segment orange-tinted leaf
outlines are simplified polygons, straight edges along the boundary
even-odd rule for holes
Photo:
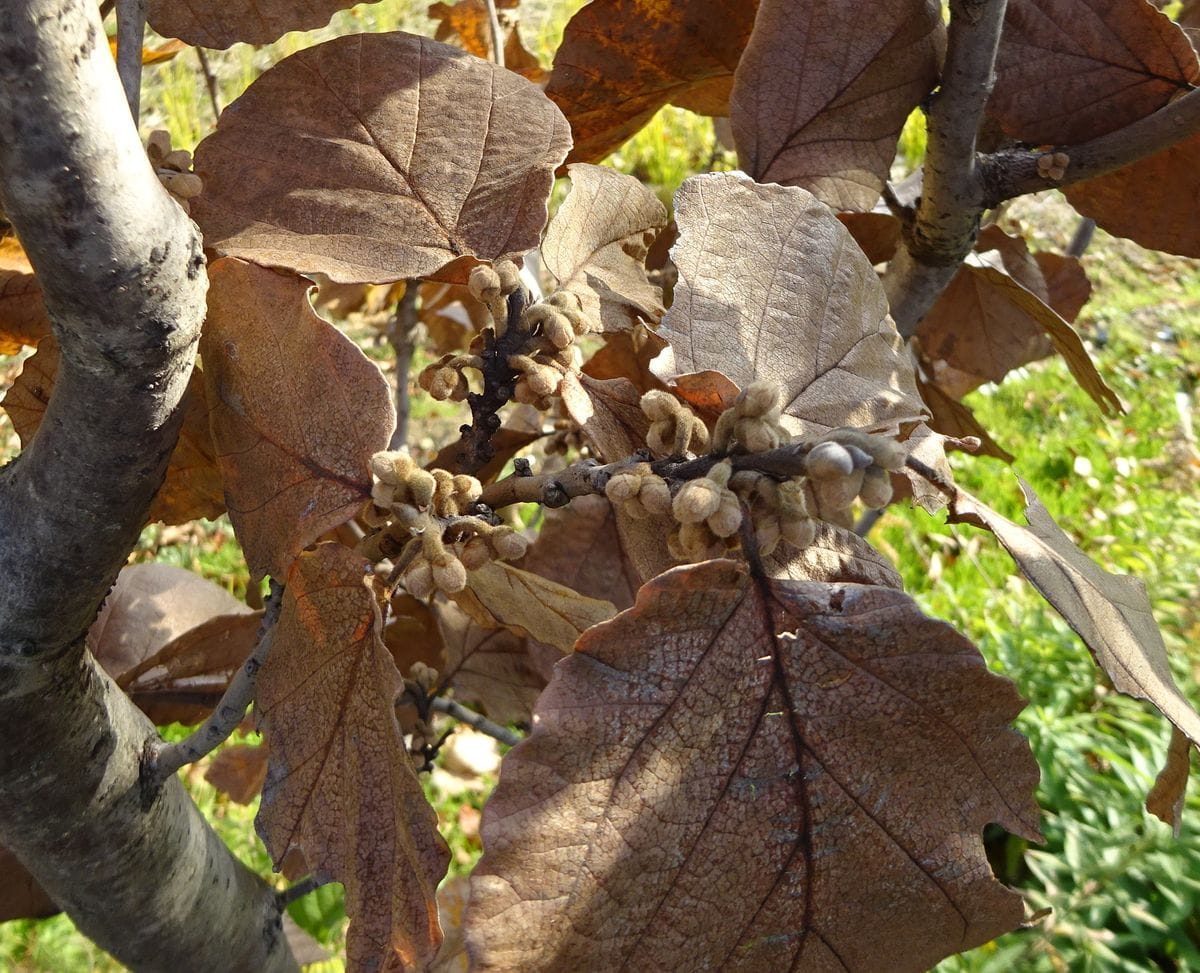
[[[1166,761],[1147,797],[1145,803],[1147,810],[1172,827],[1176,839],[1181,835],[1182,817],[1190,768],[1191,745],[1186,735],[1172,725],[1170,742]]]
[[[899,220],[889,213],[871,212],[861,213],[843,212],[837,214],[838,219],[843,223],[864,252],[869,262],[873,265],[887,262],[894,256],[901,242],[901,225]]]
[[[180,40],[169,40],[153,48],[142,48],[142,65],[148,65],[162,63],[172,60],[181,52],[188,49],[188,45]],[[118,40],[116,36],[111,36],[108,41],[112,55],[115,60],[118,50]]]
[[[185,414],[178,440],[169,460],[163,484],[156,495],[147,518],[148,522],[162,521],[167,524],[180,524],[198,518],[215,518],[225,511],[223,486],[210,430],[203,373],[198,367],[193,370],[186,393]],[[39,342],[36,353],[24,362],[21,373],[4,399],[4,405],[24,447],[30,442],[42,420],[55,382],[60,356],[56,339],[51,335]]]
[[[205,772],[205,780],[218,790],[228,795],[235,803],[249,805],[262,790],[267,771],[268,750],[266,745],[233,744],[224,747],[215,756]]]
[[[209,245],[221,253],[306,273],[319,271],[340,282],[382,282],[430,276],[455,263],[446,273],[462,282],[473,263],[522,254],[538,243],[554,172],[571,144],[566,120],[536,86],[512,73],[430,39],[399,33],[346,35],[295,54],[264,73],[220,118],[216,132],[197,146],[195,167],[206,187],[191,209]]]
[[[1067,322],[1074,322],[1091,295],[1092,285],[1080,261],[1074,257],[1041,250],[1034,254],[1046,284],[1049,306]]]
[[[1200,134],[1181,140],[1169,148],[1113,172],[1067,187],[1063,193],[1080,214],[1091,218],[1109,233],[1130,239],[1144,247],[1189,257],[1200,257],[1200,220],[1195,219],[1194,208],[1180,201],[1200,199],[1200,138]]]
[[[542,258],[562,289],[574,294],[580,301],[584,315],[597,329],[608,332],[629,330],[641,319],[656,324],[664,313],[661,288],[648,281],[644,265],[649,246],[668,220],[660,200],[635,178],[605,167],[577,164],[567,167],[573,187],[548,226],[541,247]]]
[[[721,560],[672,571],[642,588],[635,608],[592,630],[562,663],[539,702],[533,734],[505,757],[500,784],[483,814],[484,857],[473,875],[466,933],[475,968],[489,971],[610,969],[719,970],[923,970],[948,955],[1015,928],[1024,918],[1020,897],[991,877],[980,835],[990,821],[1030,838],[1037,837],[1036,766],[1025,740],[1007,726],[1022,704],[1010,682],[990,674],[974,646],[943,623],[928,619],[903,592],[872,586],[753,581],[735,563]]]
[[[924,409],[916,393],[912,366],[890,316],[882,285],[863,252],[827,207],[802,188],[760,185],[730,172],[690,177],[676,194],[676,217],[682,234],[672,253],[680,274],[673,303],[659,332],[672,346],[654,362],[655,373],[666,380],[707,369],[721,372],[740,388],[759,378],[775,382],[783,391],[784,418],[797,432],[816,433],[842,426],[889,428],[921,418]]]
[[[356,0],[184,0],[149,0],[147,11],[148,24],[158,33],[168,37],[176,37],[198,47],[225,49],[237,42],[259,45],[271,43],[289,31],[306,31],[325,26],[335,12],[353,6]]]
[[[923,382],[919,375],[917,381],[919,391],[931,414],[928,424],[934,431],[943,435],[957,438],[976,437],[981,441],[978,454],[992,456],[1011,464],[1015,458],[996,443],[975,417],[972,411],[960,401],[950,395],[933,382]]]
[[[514,22],[504,43],[504,61],[506,68],[543,87],[549,78],[549,73],[542,65],[539,59],[524,46],[518,27]]]
[[[730,119],[742,168],[759,182],[804,187],[835,209],[867,211],[876,203],[889,174],[901,129],[910,113],[936,84],[945,34],[938,0],[886,0],[872,4],[870,19],[849,17],[841,0],[796,3],[792,0],[762,0],[751,37],[737,69],[730,101]]]
[[[490,459],[471,474],[484,483],[491,481],[500,473],[509,461],[521,451],[544,436],[540,430],[519,429],[503,426],[489,440],[494,451]],[[443,447],[429,464],[428,468],[438,468],[457,472],[461,471],[460,465],[464,457],[460,443],[456,439]]]
[[[50,322],[44,306],[41,287],[35,276],[23,249],[14,236],[0,237],[0,355],[14,355],[25,345],[35,345],[50,333]]]
[[[433,353],[439,356],[450,353],[465,350],[475,335],[492,323],[490,313],[484,304],[471,298],[466,286],[435,282],[425,282],[420,285],[419,319],[426,329]]]
[[[468,573],[468,589],[453,598],[479,624],[488,628],[504,627],[518,634],[530,636],[566,652],[570,651],[581,633],[592,626],[613,616],[617,612],[611,602],[586,597],[567,587],[501,561],[494,561]]]
[[[0,847],[0,922],[25,918],[44,918],[57,914],[60,910],[28,871],[7,848]]]
[[[452,688],[457,700],[480,708],[493,719],[502,723],[529,722],[532,716],[533,705],[548,681],[554,663],[563,657],[560,650],[512,632],[505,628],[483,627],[452,603],[438,605],[438,624],[443,639],[445,656],[439,672],[439,686]]]
[[[388,387],[377,367],[348,339],[314,313],[308,301],[309,281],[227,258],[211,265],[208,313],[200,344],[208,386],[211,425],[224,480],[229,513],[253,576],[285,577],[290,562],[304,547],[351,516],[370,495],[369,457],[386,446],[396,419]]]
[[[436,816],[425,800],[392,708],[403,683],[380,636],[381,618],[367,562],[341,545],[325,544],[292,563],[271,653],[258,676],[256,705],[262,731],[270,750],[267,777],[256,825],[277,867],[291,847],[299,847],[313,870],[344,884],[350,924],[347,945],[350,967],[361,970],[422,969],[434,956],[441,938],[434,895],[448,864],[448,851],[436,832]]]
[[[1024,575],[1082,639],[1118,691],[1149,701],[1194,743],[1200,743],[1200,716],[1174,682],[1162,637],[1151,611],[1144,583],[1134,576],[1109,574],[1083,553],[1055,522],[1031,488],[1023,479],[1020,483],[1026,499],[1026,528],[1007,519],[961,489],[952,503],[953,520],[980,525],[993,533],[1013,558]]]
[[[1149,3],[1126,0],[1010,0],[997,56],[996,83],[989,106],[1010,136],[1039,145],[1081,142],[1118,129],[1166,104],[1177,93],[1200,81],[1200,65],[1184,32]]]
[[[665,386],[652,372],[650,366],[652,361],[667,345],[666,341],[642,324],[638,324],[628,331],[606,335],[605,343],[584,365],[583,372],[594,380],[624,378],[631,382],[640,393]]]
[[[575,142],[569,161],[598,162],[640,129],[667,102],[707,115],[727,115],[732,76],[752,29],[758,0],[740,0],[733,4],[720,0],[592,0],[567,23],[546,90],[567,116]]]

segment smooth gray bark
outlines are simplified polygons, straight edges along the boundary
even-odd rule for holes
[[[84,650],[83,637],[138,535],[177,435],[203,313],[206,281],[198,232],[157,183],[139,140],[94,5],[86,0],[30,0],[0,5],[0,199],[40,279],[63,356],[47,412],[32,444],[0,472],[0,838],[87,935],[136,970],[286,970],[296,968],[281,932],[279,907],[271,888],[237,861],[208,826],[176,778],[157,790],[144,786],[140,759],[157,732]]]

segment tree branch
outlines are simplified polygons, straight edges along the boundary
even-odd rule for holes
[[[395,378],[396,382],[395,401],[397,421],[395,429],[389,443],[389,450],[399,450],[407,444],[410,409],[409,376],[419,320],[418,303],[420,281],[412,278],[406,282],[404,293],[389,324],[387,335],[395,353]]]
[[[933,99],[928,115],[928,148],[924,166],[922,195],[914,220],[883,281],[893,317],[901,334],[909,338],[974,244],[982,211],[982,191],[976,161],[976,140],[984,107],[992,89],[995,58],[1008,0],[951,0],[947,54],[940,89]]]
[[[147,0],[120,0],[117,4],[117,67],[131,115],[136,125],[140,118],[140,95],[142,76],[142,54],[147,12]]]
[[[434,697],[429,700],[429,709],[443,713],[508,746],[514,746],[521,741],[521,737],[510,729],[494,722],[457,702],[443,697]]]
[[[206,720],[182,741],[168,745],[153,740],[148,748],[143,770],[144,785],[154,792],[183,767],[204,757],[226,740],[241,723],[254,696],[257,673],[265,662],[273,644],[274,632],[281,608],[283,587],[272,579],[270,596],[267,600],[255,648],[231,680],[219,703]]]
[[[492,46],[493,62],[500,67],[505,67],[505,59],[503,39],[495,0],[484,0],[488,18],[489,29]]]

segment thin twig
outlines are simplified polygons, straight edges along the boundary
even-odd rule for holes
[[[135,126],[140,121],[140,92],[142,76],[142,62],[147,0],[120,0],[117,4],[117,68]]]
[[[498,67],[505,67],[504,46],[497,8],[494,0],[485,0],[492,46],[493,60]]]
[[[292,903],[329,883],[329,880],[321,880],[314,875],[310,875],[284,889],[276,894],[276,899],[281,911],[286,908]]]
[[[99,8],[99,16],[102,21],[111,13],[115,6],[115,0],[103,0]]]
[[[206,53],[202,47],[194,47],[206,85],[211,105],[214,112],[214,119],[219,118],[221,110],[219,91],[216,79],[208,61]]]
[[[407,280],[404,293],[388,326],[387,335],[395,354],[395,391],[396,425],[389,444],[389,449],[396,450],[407,444],[410,413],[409,378],[419,318],[418,300],[420,280]]]
[[[521,736],[508,728],[496,723],[455,701],[442,697],[434,697],[429,700],[429,709],[443,713],[508,746],[514,746],[522,740]]]
[[[253,698],[257,673],[265,662],[270,650],[281,607],[283,587],[272,580],[255,648],[232,679],[220,702],[206,720],[185,739],[175,744],[158,744],[149,751],[143,767],[143,779],[150,790],[155,791],[170,777],[183,767],[207,755],[228,738],[242,721]]]

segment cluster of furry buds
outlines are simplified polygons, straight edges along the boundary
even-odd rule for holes
[[[689,451],[698,454],[704,451],[710,442],[707,428],[688,406],[666,391],[653,390],[641,396],[640,405],[642,411],[651,422],[646,438],[647,445],[654,454],[661,457],[682,456]]]
[[[629,469],[613,475],[605,486],[606,497],[633,519],[645,520],[655,516],[669,516],[672,512],[672,499],[670,490],[665,480],[653,473],[648,463],[640,463]]]
[[[439,469],[424,470],[405,452],[383,452],[373,455],[370,468],[375,478],[371,500],[362,512],[367,525],[378,528],[380,542],[391,541],[391,550],[384,542],[377,545],[382,556],[393,556],[416,537],[420,545],[402,575],[405,588],[416,598],[426,598],[437,589],[447,594],[459,593],[467,586],[467,572],[481,567],[494,558],[510,560],[522,557],[527,549],[527,539],[510,527],[493,525],[468,513],[481,495],[482,487],[476,478]]]
[[[470,386],[463,370],[468,367],[478,369],[482,368],[482,360],[476,356],[451,353],[443,356],[435,362],[427,366],[418,374],[417,384],[437,400],[465,401],[470,391]]]
[[[1071,158],[1065,153],[1059,152],[1041,154],[1037,160],[1037,170],[1040,177],[1056,181],[1063,179]]]
[[[742,513],[739,497],[729,486],[732,475],[732,465],[727,459],[715,464],[705,476],[685,482],[677,492],[672,503],[672,512],[679,525],[668,537],[668,546],[673,556],[686,560],[699,560],[722,555],[735,537],[742,523]]]
[[[713,436],[713,451],[724,453],[735,451],[760,452],[776,448],[790,439],[790,433],[780,424],[780,395],[778,389],[769,383],[755,381],[740,392],[733,406],[722,413],[715,426]]]
[[[468,290],[473,297],[488,307],[498,330],[503,328],[507,319],[506,298],[520,287],[520,270],[512,261],[500,261],[492,265],[480,265],[473,268],[468,279]]]
[[[851,429],[837,429],[826,434],[806,455],[804,465],[809,486],[818,516],[836,523],[844,521],[849,508],[856,498],[872,509],[887,506],[892,497],[891,472],[904,466],[905,456],[903,446],[891,439]]]
[[[774,552],[781,539],[800,549],[810,546],[815,536],[816,526],[810,514],[807,499],[807,486],[802,479],[780,481],[753,470],[743,470],[734,474],[730,481],[730,486],[742,500],[752,517],[759,554],[766,557]]]
[[[199,195],[203,187],[200,177],[192,173],[192,158],[190,152],[183,150],[172,150],[170,134],[164,130],[155,130],[150,136],[147,142],[147,156],[160,182],[170,195],[176,200],[186,213],[190,212],[189,200]]]

